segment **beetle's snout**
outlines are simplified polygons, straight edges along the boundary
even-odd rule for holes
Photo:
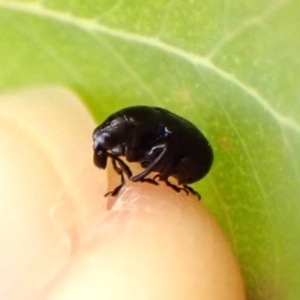
[[[105,169],[107,164],[107,152],[105,151],[100,150],[98,151],[94,151],[94,155],[93,160],[95,165],[100,168],[103,169]]]

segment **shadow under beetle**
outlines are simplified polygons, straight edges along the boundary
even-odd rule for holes
[[[190,192],[196,195],[200,198],[200,195],[186,184],[193,183],[201,179],[208,173],[213,161],[213,151],[208,141],[200,131],[190,122],[181,117],[162,108],[143,106],[133,106],[121,110],[111,115],[100,125],[94,130],[93,134],[94,162],[96,166],[102,169],[106,168],[108,158],[111,158],[114,169],[121,177],[121,184],[104,196],[117,194],[125,184],[124,173],[132,182],[147,182],[158,185],[156,178],[163,181],[177,192],[184,190],[187,194]],[[124,155],[128,162],[139,162],[144,170],[139,174],[132,176],[132,171],[120,157]],[[180,187],[173,184],[168,181],[169,176],[176,178]],[[152,172],[156,172],[158,174],[152,178],[145,178]]]

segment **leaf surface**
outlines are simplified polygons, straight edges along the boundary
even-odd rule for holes
[[[20,1],[0,0],[0,86],[2,91],[36,85],[57,84],[69,87],[80,94],[99,123],[109,114],[125,106],[141,104],[164,107],[187,118],[199,126],[212,143],[215,153],[213,169],[208,176],[195,186],[202,194],[204,203],[214,214],[227,233],[240,262],[246,282],[249,299],[267,299],[292,300],[300,299],[300,270],[299,266],[300,246],[300,224],[299,220],[300,204],[300,104],[300,65],[299,54],[300,2],[295,0],[256,0],[249,2],[238,1],[170,0],[143,1],[139,0],[84,0]]]

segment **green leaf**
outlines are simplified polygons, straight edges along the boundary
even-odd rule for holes
[[[0,86],[2,91],[42,84],[60,84],[71,88],[80,94],[98,122],[112,112],[125,106],[140,104],[163,106],[191,120],[203,130],[213,145],[215,152],[215,160],[212,172],[195,187],[203,195],[203,202],[214,214],[227,233],[240,262],[246,282],[249,299],[273,299],[292,300],[300,299],[300,270],[299,266],[300,246],[300,188],[300,107],[299,103],[300,65],[299,54],[300,2],[295,0],[214,1],[194,0],[158,0],[152,1],[130,0],[78,0],[26,1],[0,0]]]

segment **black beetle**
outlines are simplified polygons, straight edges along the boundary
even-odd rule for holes
[[[208,141],[200,131],[190,122],[183,118],[172,113],[165,109],[157,107],[139,106],[133,106],[121,110],[111,115],[100,125],[93,131],[94,149],[94,162],[96,166],[102,169],[106,168],[108,157],[112,158],[113,165],[116,172],[121,175],[121,184],[112,191],[105,195],[116,195],[125,183],[123,172],[134,182],[142,181],[158,184],[155,180],[157,177],[177,191],[183,190],[188,193],[191,192],[199,197],[201,196],[186,184],[193,183],[201,179],[208,173],[213,161],[213,151]],[[139,162],[144,169],[141,173],[133,176],[131,170],[119,156],[125,156],[128,162]],[[171,184],[168,180],[169,175],[176,178],[181,187]],[[145,177],[152,172],[158,173],[153,179]]]

